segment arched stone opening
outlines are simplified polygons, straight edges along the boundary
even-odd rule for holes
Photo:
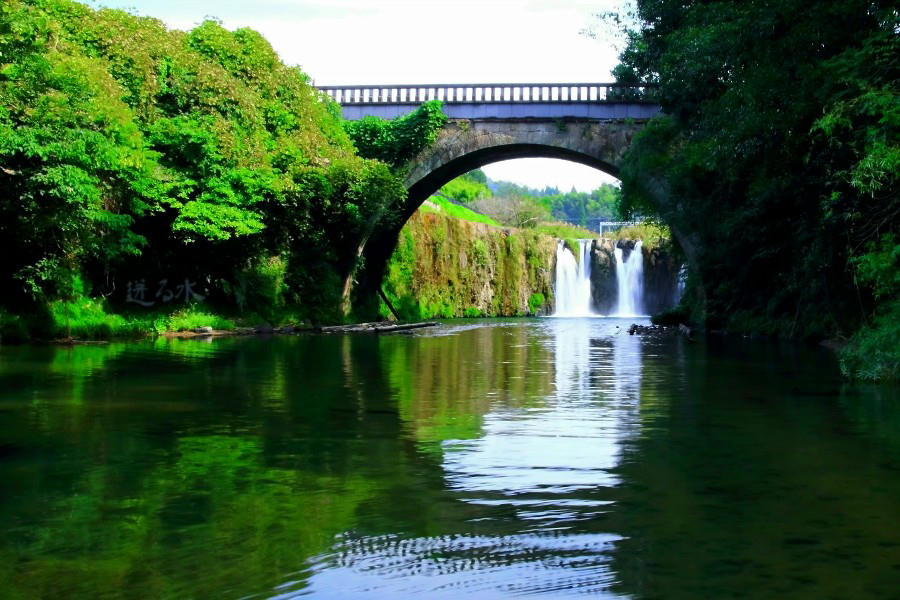
[[[567,120],[549,121],[522,120],[516,121],[494,119],[482,121],[453,120],[442,130],[434,144],[410,162],[405,182],[410,194],[395,219],[374,229],[359,248],[365,266],[358,276],[354,291],[357,300],[373,299],[381,284],[387,263],[396,246],[402,227],[427,198],[452,179],[469,171],[491,163],[518,158],[553,158],[566,160],[590,166],[615,177],[619,176],[619,165],[634,136],[643,126],[643,122],[618,120],[604,121]]]

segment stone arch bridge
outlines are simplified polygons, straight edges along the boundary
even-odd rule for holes
[[[384,118],[394,118],[410,112],[425,101],[441,99],[448,122],[433,144],[410,162],[405,180],[409,194],[398,223],[384,230],[376,230],[359,246],[359,253],[365,258],[366,270],[358,282],[357,294],[375,291],[380,285],[386,263],[394,249],[403,224],[428,197],[453,178],[484,165],[507,159],[533,157],[564,159],[588,165],[617,177],[623,154],[645,122],[660,112],[659,106],[647,98],[648,87],[605,83],[574,83],[570,84],[474,84],[378,86],[330,86],[319,88],[341,105],[344,119],[355,120],[369,115]],[[350,293],[349,280],[344,293]]]

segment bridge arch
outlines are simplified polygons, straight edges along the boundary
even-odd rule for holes
[[[441,100],[449,120],[433,144],[408,163],[405,180],[408,196],[396,219],[377,225],[361,242],[358,251],[365,265],[357,280],[354,292],[358,299],[372,298],[380,286],[388,260],[395,248],[402,227],[425,200],[447,182],[473,169],[498,161],[519,158],[557,158],[591,166],[616,177],[624,154],[646,121],[659,113],[660,107],[648,98],[648,86],[579,83],[575,84],[479,84],[331,87],[320,89],[341,104],[344,118],[354,120],[368,115],[390,118],[407,113],[426,100]],[[352,283],[348,277],[344,287],[345,300],[349,300]]]
[[[558,158],[590,166],[618,178],[620,161],[636,133],[643,127],[643,122],[628,120],[593,121],[589,120],[450,120],[432,145],[410,161],[404,182],[409,193],[397,220],[372,232],[358,249],[366,267],[356,282],[355,291],[357,298],[372,297],[380,287],[387,263],[396,246],[402,227],[425,200],[454,178],[476,168],[495,162],[518,158]],[[349,280],[345,286],[345,293],[350,291]]]
[[[518,158],[556,158],[583,164],[617,177],[622,156],[643,123],[634,121],[534,120],[456,120],[448,123],[438,136],[434,144],[414,158],[409,164],[405,184],[409,192],[403,215],[404,223],[425,200],[442,186],[456,177],[476,168],[495,162]]]

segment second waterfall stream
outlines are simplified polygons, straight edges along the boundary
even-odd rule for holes
[[[626,261],[624,257],[624,250],[617,246],[614,250],[616,265],[616,271],[618,298],[616,316],[621,317],[630,317],[641,316],[644,310],[643,301],[643,261],[642,242],[637,240]]]
[[[556,254],[555,289],[555,310],[552,316],[561,317],[574,317],[599,316],[593,307],[591,280],[591,260],[592,240],[578,240],[578,260],[562,240],[558,242]],[[615,312],[608,316],[621,317],[641,316],[644,310],[643,301],[643,261],[642,242],[638,241],[625,259],[623,248],[618,247],[614,248],[617,297]]]

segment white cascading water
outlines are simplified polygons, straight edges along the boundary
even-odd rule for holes
[[[562,241],[558,242],[556,257],[557,261],[555,283],[555,309],[554,316],[563,317],[574,317],[593,316],[594,312],[591,309],[592,300],[591,296],[590,265],[591,240],[579,240],[579,253],[581,257],[580,263]]]
[[[621,317],[628,317],[643,316],[643,264],[642,241],[637,241],[626,262],[623,258],[623,248],[616,247],[614,251],[616,266],[616,272],[618,292],[618,303],[616,312],[614,316]]]
[[[680,268],[677,276],[677,280],[673,300],[673,306],[677,306],[680,302],[685,290],[687,278],[687,267],[683,264]]]

